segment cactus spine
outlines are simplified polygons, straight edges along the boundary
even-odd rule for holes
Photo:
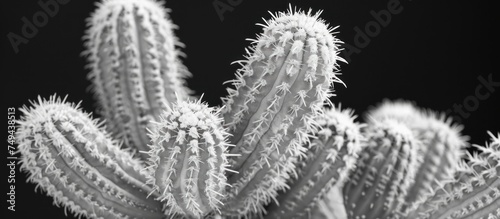
[[[323,195],[329,191],[333,185],[342,185],[345,181],[350,172],[354,167],[358,154],[361,149],[360,142],[362,138],[360,131],[361,125],[354,122],[355,117],[350,109],[342,110],[339,108],[326,109],[324,117],[317,120],[321,127],[317,135],[317,139],[313,140],[306,155],[306,159],[299,161],[298,170],[298,178],[293,179],[288,190],[277,197],[278,203],[272,206],[267,216],[269,218],[305,218],[313,212],[311,212]]]
[[[149,177],[148,181],[161,195],[157,199],[165,203],[168,208],[168,214],[179,215],[186,215],[197,218],[201,218],[214,210],[218,211],[221,204],[220,200],[224,198],[227,183],[225,173],[228,164],[226,152],[228,144],[226,142],[228,134],[222,126],[222,119],[218,117],[220,112],[200,102],[178,102],[162,115],[159,122],[155,123],[150,133],[152,141],[148,168],[152,174]]]
[[[366,146],[360,154],[357,164],[357,167],[350,179],[343,188],[345,207],[349,218],[353,219],[358,218],[391,218],[396,217],[411,184],[416,170],[418,168],[417,155],[417,148],[420,142],[415,139],[410,129],[401,122],[395,119],[387,118],[380,120],[372,120],[366,129],[364,134],[367,139]]]
[[[93,91],[100,107],[100,113],[105,117],[109,130],[115,135],[124,140],[127,146],[139,151],[145,151],[150,140],[146,131],[149,121],[156,120],[163,110],[174,102],[176,98],[175,93],[182,99],[186,99],[189,91],[184,86],[184,77],[190,75],[179,61],[179,51],[175,48],[180,44],[173,34],[172,30],[174,26],[167,17],[167,10],[159,3],[153,0],[105,0],[97,4],[98,8],[88,20],[88,28],[85,38],[85,45],[87,49],[83,54],[87,56],[89,63],[87,67],[91,70],[88,76],[93,85]],[[148,158],[141,154],[143,159]]]
[[[294,12],[291,8],[288,13],[280,13],[273,16],[274,18],[266,22],[263,32],[251,47],[246,60],[240,62],[243,67],[236,72],[237,78],[231,82],[236,89],[228,89],[229,96],[223,99],[225,106],[223,113],[224,119],[232,134],[231,141],[235,146],[229,153],[242,155],[231,160],[231,168],[240,172],[229,176],[229,181],[232,186],[224,208],[225,213],[231,215],[244,215],[248,213],[264,213],[263,205],[269,202],[277,194],[277,190],[285,188],[289,174],[294,168],[294,162],[297,157],[304,154],[305,149],[302,145],[308,142],[308,133],[314,133],[317,129],[316,118],[322,114],[322,105],[331,95],[330,84],[341,81],[334,76],[338,68],[337,61],[342,60],[338,55],[340,41],[332,36],[332,30],[322,20],[318,20],[318,14]]]
[[[67,103],[59,98],[53,96],[48,100],[40,100],[31,108],[23,108],[24,117],[20,120],[17,135],[19,145],[18,149],[21,155],[21,169],[29,174],[28,181],[35,183],[50,196],[54,197],[54,204],[64,206],[77,215],[83,215],[89,218],[162,218],[162,205],[151,198],[147,198],[148,193],[154,193],[152,188],[145,184],[146,176],[140,173],[142,166],[126,151],[120,150],[116,142],[110,139],[109,135],[100,128],[96,120],[89,119],[90,115],[80,112],[77,106]]]
[[[491,133],[489,133],[492,139],[490,143],[485,146],[474,145],[480,153],[468,154],[468,163],[462,163],[457,172],[455,180],[449,180],[433,190],[420,200],[420,204],[416,210],[412,213],[412,218],[425,219],[447,219],[464,218],[485,219],[500,218],[500,133],[496,137]]]

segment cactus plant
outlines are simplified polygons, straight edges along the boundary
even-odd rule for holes
[[[490,131],[491,142],[485,146],[473,145],[478,149],[479,153],[467,154],[468,162],[462,162],[456,174],[456,178],[443,183],[438,187],[434,187],[433,191],[426,194],[419,201],[419,205],[411,214],[413,218],[421,219],[454,218],[470,218],[487,219],[500,217],[500,133],[495,137]]]
[[[119,149],[119,145],[104,131],[97,120],[91,120],[89,114],[83,113],[78,109],[78,105],[68,103],[54,95],[47,100],[39,98],[39,102],[23,109],[24,116],[19,122],[19,129],[16,136],[19,141],[18,149],[21,154],[21,169],[29,174],[28,181],[35,183],[50,196],[54,197],[54,204],[63,206],[77,215],[82,215],[91,218],[123,218],[127,217],[156,218],[163,218],[161,202],[154,201],[152,197],[148,198],[148,194],[157,195],[152,188],[145,184],[146,175],[139,172],[143,167],[139,161],[133,158],[129,152]]]
[[[236,215],[264,212],[263,205],[270,202],[279,189],[285,188],[289,174],[294,168],[294,161],[306,151],[303,145],[307,142],[309,133],[314,133],[317,129],[316,118],[322,114],[322,105],[331,95],[330,84],[341,81],[334,75],[338,68],[338,61],[343,61],[338,55],[340,42],[332,34],[333,28],[329,28],[323,21],[318,19],[319,14],[290,10],[286,13],[278,13],[264,25],[264,30],[250,49],[246,60],[240,62],[243,66],[237,72],[238,79],[231,81],[236,89],[228,89],[230,95],[223,99],[225,104],[223,114],[226,125],[232,134],[231,141],[235,146],[229,153],[242,155],[230,160],[232,168],[240,172],[229,176],[231,186],[224,210],[225,214]]]
[[[229,145],[226,142],[228,134],[222,126],[222,120],[218,116],[219,112],[203,103],[199,102],[179,102],[173,105],[171,109],[162,114],[159,122],[154,124],[150,134],[152,139],[151,148],[148,153],[150,157],[147,169],[150,174],[147,183],[151,185],[162,194],[157,199],[165,203],[169,209],[168,215],[188,215],[196,218],[200,218],[215,210],[218,211],[222,199],[225,198],[226,180],[225,172],[228,165],[226,150]]]
[[[153,0],[105,0],[97,4],[98,8],[88,20],[88,29],[84,38],[86,49],[83,53],[88,58],[89,78],[92,82],[92,88],[99,107],[99,112],[107,121],[108,130],[123,140],[127,146],[139,152],[148,150],[147,144],[150,140],[147,135],[146,129],[150,120],[156,120],[163,110],[176,101],[176,96],[186,100],[190,91],[184,86],[184,79],[189,73],[179,60],[180,53],[176,47],[181,45],[173,33],[174,26],[167,17],[167,10],[159,3]],[[142,158],[147,159],[146,155],[139,153]]]
[[[414,136],[411,130],[404,123],[392,118],[388,117],[381,120],[373,120],[369,122],[367,127],[364,131],[367,139],[366,146],[361,153],[357,163],[357,167],[350,179],[344,186],[343,190],[345,206],[347,212],[348,218],[390,218],[397,217],[402,206],[408,189],[413,181],[414,174],[418,167],[417,152],[420,142]]]
[[[29,179],[54,199],[54,204],[64,206],[76,215],[91,218],[315,218],[426,218],[500,218],[498,162],[499,138],[492,135],[492,143],[484,147],[475,145],[482,154],[468,154],[468,163],[459,162],[466,139],[460,135],[460,128],[441,115],[423,112],[411,102],[387,101],[368,113],[368,126],[359,132],[360,125],[353,122],[354,116],[351,111],[338,108],[325,110],[331,103],[333,82],[343,83],[337,76],[340,62],[345,62],[339,55],[341,42],[332,35],[334,30],[315,14],[291,9],[287,12],[278,13],[265,23],[263,32],[252,44],[236,75],[222,108],[211,108],[199,101],[188,101],[190,91],[184,85],[184,80],[189,74],[180,61],[180,44],[171,30],[176,27],[169,21],[161,2],[152,0],[103,0],[88,22],[89,28],[84,38],[93,91],[105,122],[98,122],[76,106],[54,96],[24,108],[16,135],[21,156],[21,169],[28,173]],[[356,162],[360,138],[364,139],[360,156]],[[332,201],[341,194],[345,203]],[[455,177],[452,181],[448,176],[455,172]]]
[[[348,109],[342,110],[340,106],[325,110],[325,115],[317,120],[321,127],[317,134],[317,139],[313,140],[308,148],[305,159],[299,160],[298,169],[297,168],[298,177],[289,182],[289,189],[277,196],[277,203],[271,206],[267,218],[304,218],[311,214],[318,201],[335,185],[343,185],[348,176],[350,171],[354,168],[358,153],[361,149],[361,142],[362,138],[360,128],[363,126],[354,122],[355,117],[352,110]]]

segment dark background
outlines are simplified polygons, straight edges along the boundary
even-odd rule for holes
[[[341,64],[341,79],[347,84],[347,88],[336,83],[337,97],[333,98],[333,102],[342,102],[343,106],[354,108],[360,114],[385,98],[414,100],[419,106],[440,111],[451,109],[454,104],[462,104],[470,95],[475,96],[476,87],[480,85],[479,76],[487,78],[491,73],[494,81],[500,81],[500,77],[494,65],[498,58],[492,51],[497,42],[493,30],[498,28],[498,19],[493,19],[493,4],[485,1],[415,1],[401,0],[402,13],[392,15],[390,23],[380,31],[360,53],[350,55],[350,64]],[[4,79],[3,96],[5,107],[20,107],[39,95],[46,98],[55,93],[59,95],[69,95],[68,99],[73,102],[83,101],[82,105],[85,111],[94,111],[92,95],[86,90],[90,83],[86,80],[85,59],[80,56],[83,47],[81,38],[85,29],[85,20],[95,8],[93,1],[71,1],[65,5],[61,5],[57,14],[49,20],[27,44],[21,44],[16,55],[6,35],[11,32],[21,35],[22,16],[31,20],[35,13],[41,10],[38,1],[19,0],[15,1],[2,1],[1,12],[2,20],[2,58],[1,69]],[[283,11],[288,9],[288,1],[267,1],[243,0],[231,6],[226,0],[218,1],[230,6],[233,10],[224,12],[222,22],[213,6],[213,1],[168,1],[165,6],[172,9],[171,18],[180,28],[175,32],[186,46],[183,51],[188,55],[184,62],[195,77],[188,80],[189,87],[199,94],[205,93],[204,100],[213,106],[221,104],[220,97],[227,95],[222,83],[233,78],[237,65],[229,65],[233,61],[242,59],[244,49],[249,43],[244,39],[254,38],[262,29],[254,24],[271,17],[268,11]],[[376,20],[369,13],[387,9],[387,1],[330,0],[326,1],[298,1],[292,5],[305,9],[324,10],[321,17],[334,26],[339,25],[337,37],[350,45],[354,45],[355,26],[363,30],[368,22]],[[463,133],[471,137],[471,143],[483,144],[488,138],[487,129],[497,133],[500,129],[500,87],[486,99],[480,100],[468,118],[459,118],[465,127]],[[25,218],[29,216],[42,216],[48,218],[64,218],[64,209],[52,206],[52,200],[39,192],[34,192],[34,185],[25,183],[25,175],[16,170],[16,212],[5,218]],[[6,195],[8,188],[4,187],[1,192]]]

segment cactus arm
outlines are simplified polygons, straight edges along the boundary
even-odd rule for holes
[[[174,102],[176,98],[175,94],[182,99],[186,99],[190,92],[184,85],[184,78],[189,75],[185,68],[180,62],[178,52],[176,48],[177,40],[174,36],[172,30],[174,26],[166,16],[166,11],[161,4],[153,0],[137,1],[108,0],[98,4],[98,8],[88,20],[88,29],[85,38],[85,44],[87,49],[84,53],[88,58],[90,72],[88,76],[93,85],[92,89],[100,108],[100,112],[106,119],[108,127],[111,132],[125,141],[126,145],[138,151],[146,151],[150,140],[146,131],[149,121],[156,120],[163,110]],[[148,158],[142,152],[140,156],[144,159]]]
[[[367,217],[380,218],[390,218],[399,211],[401,206],[404,202],[404,198],[408,189],[412,182],[415,171],[418,167],[417,156],[417,147],[420,142],[415,139],[410,129],[401,122],[395,119],[387,118],[382,120],[372,120],[369,124],[365,132],[367,140],[367,145],[360,154],[360,159],[358,159],[358,166],[343,189],[346,210],[349,218]]]
[[[213,211],[219,211],[221,200],[225,197],[226,181],[225,171],[228,166],[226,151],[229,145],[226,141],[228,134],[222,126],[222,120],[219,116],[219,112],[200,102],[177,102],[169,111],[165,111],[160,120],[155,123],[150,133],[152,140],[151,149],[148,153],[150,156],[148,168],[152,171],[148,178],[148,184],[152,185],[161,194],[157,199],[163,201],[169,209],[168,215],[183,215],[200,219]]]
[[[437,186],[436,182],[452,179],[457,167],[457,165],[464,155],[464,149],[467,145],[468,136],[461,136],[462,127],[453,123],[450,117],[448,119],[444,113],[437,113],[433,111],[420,109],[415,104],[408,101],[400,100],[392,101],[386,100],[366,113],[368,117],[378,120],[389,118],[397,120],[403,123],[411,129],[415,135],[422,143],[418,149],[418,160],[420,164],[415,176],[414,182],[409,189],[406,197],[403,211],[410,206],[425,193],[428,188],[433,188]]]
[[[48,100],[41,100],[31,108],[26,107],[22,110],[25,115],[19,122],[19,128],[17,134],[19,141],[18,149],[21,154],[21,169],[29,174],[28,181],[36,183],[53,198],[56,205],[61,204],[78,215],[85,215],[91,218],[162,218],[161,204],[146,196],[153,189],[147,186],[141,180],[146,177],[138,172],[142,168],[139,161],[132,159],[132,156],[125,151],[119,151],[117,143],[110,139],[109,135],[101,129],[95,120],[89,119],[90,115],[80,112],[77,107],[53,96]]]
[[[277,190],[286,187],[286,181],[297,157],[303,155],[306,149],[301,146],[308,141],[309,134],[316,131],[317,125],[314,119],[323,113],[321,106],[332,95],[329,86],[335,81],[339,81],[333,72],[338,68],[336,61],[341,60],[337,55],[339,51],[338,45],[339,41],[331,35],[331,30],[315,14],[291,11],[287,13],[280,13],[265,25],[263,34],[257,39],[257,44],[250,49],[251,53],[244,65],[237,73],[237,79],[233,82],[236,90],[229,89],[229,96],[223,99],[226,107],[223,112],[225,122],[233,135],[231,142],[237,145],[229,152],[242,155],[231,160],[232,168],[241,173],[229,175],[229,181],[233,186],[230,190],[229,197],[224,210],[228,214],[243,215],[249,212],[258,213],[264,211],[262,205],[270,201],[276,194]]]
[[[436,113],[428,111],[423,114],[422,122],[415,129],[419,138],[422,142],[422,147],[418,150],[422,157],[422,161],[420,166],[416,173],[414,184],[411,187],[406,198],[406,204],[409,206],[419,198],[429,188],[433,188],[438,186],[437,182],[449,180],[453,178],[454,174],[458,167],[459,162],[464,156],[464,149],[467,145],[468,137],[460,134],[462,127],[451,123],[453,122],[443,114]]]

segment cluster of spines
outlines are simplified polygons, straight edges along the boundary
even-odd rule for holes
[[[145,151],[149,142],[146,129],[150,120],[156,120],[163,110],[176,101],[176,95],[182,99],[186,99],[189,92],[184,85],[184,80],[189,74],[179,60],[179,52],[176,47],[181,45],[171,30],[175,27],[167,17],[167,11],[160,3],[153,0],[105,0],[97,4],[98,8],[88,20],[88,28],[85,38],[86,50],[83,54],[88,58],[90,72],[88,76],[92,83],[92,88],[99,106],[100,112],[106,120],[109,130],[115,135],[124,140],[126,145],[137,151]],[[139,153],[145,159],[147,157]]]
[[[63,206],[78,215],[83,215],[89,218],[162,218],[163,214],[161,204],[152,198],[147,198],[148,194],[158,195],[151,188],[145,184],[146,176],[139,171],[143,168],[139,161],[134,159],[131,154],[126,151],[121,150],[119,145],[100,127],[96,120],[90,119],[90,115],[80,111],[77,105],[67,103],[59,98],[53,96],[48,100],[41,99],[30,108],[26,107],[22,109],[24,116],[18,121],[19,127],[17,132],[18,150],[21,155],[21,169],[29,174],[28,181],[35,183],[50,196],[54,198],[54,204]]]
[[[147,183],[154,186],[155,190],[161,194],[157,199],[165,203],[167,215],[183,215],[196,218],[201,218],[213,211],[218,211],[224,198],[227,184],[225,173],[229,165],[226,152],[228,145],[227,140],[228,134],[222,126],[222,120],[219,116],[219,111],[200,102],[178,102],[160,116],[160,120],[154,123],[150,133],[152,141],[149,152],[149,164],[146,170],[151,173]]]
[[[299,160],[297,171],[298,176],[290,182],[288,189],[277,197],[277,202],[270,207],[267,218],[304,218],[311,214],[317,203],[334,185],[340,186],[344,183],[348,176],[350,171],[354,168],[358,154],[361,149],[361,142],[362,138],[360,130],[362,126],[354,121],[355,117],[352,110],[348,109],[343,110],[340,107],[336,108],[326,109],[323,117],[318,119],[318,124],[322,127],[315,138],[309,146],[304,159]]]
[[[489,219],[494,218],[500,218],[500,133],[496,137],[491,133],[489,133],[492,139],[490,143],[484,146],[474,145],[478,152],[471,154],[467,154],[467,162],[462,162],[458,170],[455,175],[455,179],[441,182],[439,187],[435,187],[432,191],[427,193],[419,200],[416,209],[409,215],[413,218],[422,219],[433,219],[444,218],[448,219],[461,218]]]
[[[337,61],[342,60],[338,55],[340,41],[332,36],[332,32],[322,20],[318,20],[319,14],[296,12],[291,9],[288,13],[279,13],[264,25],[264,30],[248,53],[247,60],[238,62],[243,66],[236,73],[237,79],[231,81],[236,89],[228,89],[229,96],[223,99],[225,106],[223,113],[225,124],[233,135],[230,140],[236,146],[231,150],[231,154],[242,154],[231,161],[232,168],[240,172],[229,176],[229,181],[232,186],[224,212],[230,215],[241,215],[265,212],[263,205],[271,201],[277,194],[277,190],[285,188],[289,173],[295,168],[294,163],[298,157],[303,155],[305,151],[303,145],[309,141],[310,133],[317,131],[316,118],[323,113],[322,105],[332,95],[330,87],[333,82],[340,82],[335,74],[338,69]]]
[[[402,122],[392,118],[387,118],[380,120],[373,120],[369,122],[367,127],[364,131],[364,135],[366,139],[366,144],[359,156],[356,168],[348,181],[344,186],[343,190],[345,207],[348,217],[352,219],[363,218],[397,218],[408,189],[412,183],[415,172],[418,167],[417,149],[420,143],[414,136],[410,129]]]

